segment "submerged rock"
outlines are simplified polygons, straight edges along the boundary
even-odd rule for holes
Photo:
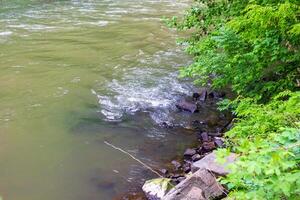
[[[198,111],[198,109],[196,103],[187,101],[187,100],[184,99],[182,100],[177,103],[176,102],[176,107],[181,110],[187,111],[192,113],[196,113],[194,112]]]
[[[158,179],[154,179],[146,181],[142,188],[142,189],[149,200],[161,200],[167,193],[172,187],[171,180],[166,178],[156,178]]]
[[[197,153],[195,149],[191,149],[190,148],[186,149],[186,151],[184,153],[184,157],[191,157]]]
[[[175,170],[179,170],[181,167],[181,165],[178,161],[174,160],[171,162],[175,169]]]

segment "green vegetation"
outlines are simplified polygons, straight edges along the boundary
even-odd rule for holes
[[[196,0],[193,5],[186,13],[182,20],[175,17],[168,21],[169,25],[183,31],[187,31],[191,36],[179,41],[187,46],[186,51],[194,57],[194,63],[182,69],[181,75],[194,78],[197,84],[208,85],[216,89],[229,88],[237,95],[235,99],[220,101],[220,109],[231,109],[236,116],[235,125],[226,135],[229,140],[227,149],[218,150],[220,155],[233,151],[241,155],[238,161],[232,168],[232,173],[221,181],[230,188],[229,199],[297,199],[300,195],[300,94],[299,90],[300,84],[300,0],[236,0],[232,1],[224,0]]]

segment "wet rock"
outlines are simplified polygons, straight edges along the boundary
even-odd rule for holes
[[[172,177],[172,179],[176,179],[180,177],[181,177],[183,176],[179,174],[176,174],[172,175],[171,179]]]
[[[198,100],[198,99],[201,95],[200,94],[196,92],[195,94],[194,92],[192,96],[194,100]]]
[[[156,178],[158,179],[154,179],[146,181],[143,186],[142,189],[149,200],[161,200],[171,188],[172,184],[170,184],[170,181],[172,180],[165,178]]]
[[[201,169],[205,169],[214,173],[218,175],[223,176],[227,175],[230,171],[227,168],[227,166],[235,161],[237,157],[237,155],[233,153],[226,157],[226,162],[222,164],[219,164],[216,160],[216,156],[215,152],[212,152],[200,160],[192,164],[192,169],[195,170]]]
[[[171,162],[175,169],[175,170],[179,170],[181,167],[181,165],[178,161],[174,160]]]
[[[186,151],[184,153],[184,157],[191,157],[197,153],[195,149],[191,149],[190,148],[186,149]]]
[[[203,157],[201,155],[197,154],[196,154],[192,156],[192,161],[195,162],[201,159]]]
[[[179,176],[176,180],[176,182],[177,184],[181,182],[187,178],[183,176],[180,177]]]
[[[206,125],[206,122],[197,120],[193,120],[192,123],[193,127],[194,126]]]
[[[202,145],[202,149],[207,152],[214,150],[216,147],[214,142],[213,141],[211,142],[204,142]]]
[[[209,140],[209,136],[207,132],[204,132],[200,134],[200,138],[202,142],[208,142]]]
[[[198,98],[200,101],[205,102],[207,98],[207,90],[206,89],[202,91],[199,98]]]
[[[183,166],[183,170],[185,173],[189,173],[191,170],[191,164],[187,163],[186,162]]]
[[[193,113],[195,113],[198,109],[196,104],[192,102],[187,101],[187,100],[184,99],[182,100],[177,103],[176,102],[176,107],[181,110],[187,111]]]
[[[235,119],[232,120],[225,125],[222,130],[223,132],[230,131],[228,130],[232,129],[233,125],[234,127]]]
[[[220,98],[224,98],[226,95],[227,94],[223,91],[219,91],[221,92],[218,92],[218,97]]]
[[[172,179],[172,177],[175,175],[172,173],[168,173],[170,174],[166,175],[166,177]]]
[[[206,122],[197,120],[193,120],[191,123],[191,125],[195,131],[196,130],[201,131],[203,128],[207,126]]]
[[[214,137],[214,142],[216,146],[216,147],[221,148],[223,148],[225,146],[224,143],[224,139],[219,137]]]
[[[168,170],[166,169],[161,169],[160,172],[164,175],[168,174]]]
[[[159,125],[162,127],[169,129],[173,128],[173,124],[167,122],[163,122]]]
[[[179,174],[175,174],[175,175],[171,177],[172,181],[176,184],[180,183],[181,181],[185,179],[185,176]]]
[[[215,137],[219,137],[223,136],[223,133],[219,132],[211,132],[207,134],[210,136]]]
[[[147,199],[144,193],[142,192],[130,192],[129,194],[127,193],[128,194],[123,194],[119,195],[112,199],[115,200],[143,200]]]
[[[223,135],[222,131],[223,133],[224,131],[223,132],[223,128],[219,127],[216,128],[216,133],[220,135]]]
[[[191,176],[187,178],[172,189],[168,192],[166,196],[161,199],[164,200],[201,200],[214,199],[222,196],[224,193],[223,187],[218,183],[213,175],[208,171],[204,169],[201,169],[196,172]]]
[[[225,92],[221,91],[219,92],[213,91],[208,94],[209,98],[216,98],[216,99],[220,98],[224,98],[226,94]]]

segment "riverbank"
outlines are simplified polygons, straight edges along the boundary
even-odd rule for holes
[[[174,17],[167,23],[172,27],[185,32],[189,30],[191,34],[186,38],[182,39],[187,46],[186,51],[194,57],[194,62],[181,70],[181,76],[194,78],[195,82],[203,86],[209,85],[217,89],[230,87],[236,98],[223,100],[220,105],[220,109],[230,110],[235,114],[236,120],[233,127],[226,133],[229,143],[228,147],[217,151],[222,157],[232,152],[238,154],[239,158],[231,168],[231,173],[221,179],[221,183],[226,185],[229,190],[228,199],[264,199],[268,200],[279,199],[287,199],[291,200],[298,199],[300,192],[299,172],[300,122],[300,59],[299,55],[300,37],[299,19],[300,7],[299,1],[212,1],[195,1],[183,18]]]
[[[208,155],[217,148],[221,148],[225,146],[225,142],[223,136],[225,131],[231,128],[232,114],[228,112],[220,112],[215,110],[214,114],[209,115],[206,119],[197,120],[197,115],[201,115],[201,112],[209,107],[217,107],[216,103],[232,94],[229,93],[212,91],[207,89],[202,89],[198,92],[194,92],[189,96],[185,96],[176,103],[177,110],[184,115],[196,116],[188,119],[194,119],[188,122],[188,126],[182,127],[186,130],[190,132],[190,134],[194,135],[194,142],[178,156],[176,157],[170,158],[168,162],[164,164],[165,168],[153,169],[161,175],[156,177],[163,177],[169,179],[171,185],[175,186],[182,182],[194,172],[195,172],[195,167],[193,170],[193,164]],[[134,200],[147,199],[146,195],[141,190],[136,191],[115,199],[130,200]],[[161,125],[168,129],[175,128],[170,124],[162,123]],[[148,196],[148,199],[153,199],[155,198]]]

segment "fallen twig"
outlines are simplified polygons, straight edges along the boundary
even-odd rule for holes
[[[142,165],[146,168],[150,170],[152,172],[159,176],[160,178],[164,178],[163,176],[158,173],[158,172],[153,169],[148,165],[143,162],[128,152],[118,147],[117,147],[110,143],[106,141],[104,141],[105,144],[113,148],[114,149],[115,149],[129,156],[136,161]]]

